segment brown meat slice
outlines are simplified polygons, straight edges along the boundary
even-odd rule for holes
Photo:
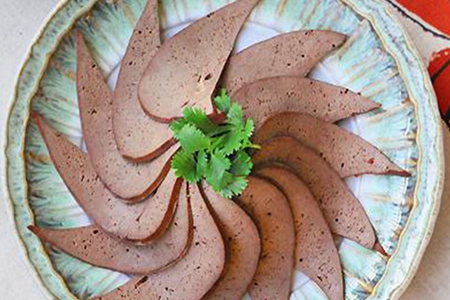
[[[289,137],[279,137],[270,140],[263,144],[261,150],[257,152],[253,157],[253,161],[257,168],[270,164],[277,163],[287,166],[306,184],[320,205],[333,233],[337,234],[355,241],[368,248],[372,248],[376,240],[374,231],[368,218],[362,206],[341,179],[338,173],[313,150],[303,145],[294,139]]]
[[[283,112],[299,112],[308,114],[332,123],[352,116],[358,114],[370,111],[380,107],[380,104],[367,99],[344,88],[313,80],[307,78],[290,76],[281,76],[270,78],[262,79],[246,85],[231,95],[232,101],[238,101],[243,107],[246,117],[254,119],[256,129],[270,116]]]
[[[227,251],[227,255],[228,259],[224,274],[211,291],[201,300],[232,300],[241,299],[247,290],[254,277],[258,265],[261,248],[261,241],[259,237],[258,229],[249,216],[233,201],[222,197],[216,193],[208,186],[204,185],[203,194],[205,201],[209,205],[224,240]]]
[[[134,205],[130,205],[110,192],[99,178],[86,154],[70,142],[62,135],[49,127],[41,117],[36,117],[38,125],[56,169],[78,203],[99,227],[121,239],[127,239],[139,242],[148,242],[161,236],[166,230],[174,214],[181,184],[176,178],[174,172],[170,171],[158,189],[156,193],[143,202],[138,203]]]
[[[199,300],[212,288],[220,277],[223,271],[226,259],[225,254],[225,247],[220,232],[203,199],[196,185],[192,185],[190,189],[191,202],[194,219],[194,229],[192,245],[183,258],[175,264],[160,272],[154,274],[136,278],[106,295],[95,298],[97,300],[138,300],[142,299],[151,300]]]
[[[191,207],[187,200],[186,187],[180,189],[180,197],[179,204],[172,223],[168,230],[163,237],[145,246],[137,245],[123,240],[119,240],[104,232],[100,227],[93,225],[80,228],[66,229],[54,229],[40,228],[33,226],[28,228],[42,240],[51,244],[57,248],[92,265],[130,274],[146,274],[155,272],[176,262],[183,256],[190,245],[192,238],[192,218]]]
[[[255,143],[262,143],[275,137],[289,136],[312,148],[339,173],[342,178],[364,174],[387,174],[405,176],[410,174],[395,164],[378,149],[360,137],[343,129],[338,126],[302,113],[287,112],[274,115],[266,120],[255,134],[254,139]]]
[[[113,122],[115,139],[120,153],[127,158],[136,161],[151,160],[158,156],[176,142],[172,138],[171,131],[167,124],[160,123],[156,122],[145,113],[140,104],[138,96],[138,84],[148,64],[161,45],[160,34],[160,28],[157,5],[157,0],[148,0],[143,13],[134,29],[124,57],[122,61],[113,101]]]
[[[95,171],[108,188],[119,197],[132,201],[144,199],[154,191],[163,180],[169,169],[168,163],[177,147],[173,147],[151,162],[141,164],[128,161],[120,153],[114,137],[112,116],[113,112],[112,95],[96,63],[92,58],[81,34],[77,34],[77,92],[82,126],[89,156]]]
[[[294,266],[294,252],[295,236],[293,216],[288,202],[286,198],[275,186],[268,182],[258,178],[248,177],[249,184],[237,201],[252,217],[258,227],[262,243],[262,250],[259,264],[254,278],[249,290],[252,300],[284,300],[289,298],[292,275],[292,270]]]
[[[270,166],[257,171],[257,175],[262,177],[276,185],[286,196],[289,201],[293,214],[296,234],[295,255],[295,268],[304,273],[317,284],[328,296],[330,300],[342,300],[344,297],[343,274],[337,249],[332,235],[327,222],[316,200],[303,182],[295,175],[287,169],[274,166]]]
[[[223,78],[223,84],[231,94],[246,84],[253,82],[260,79],[285,75],[299,76],[305,77],[316,64],[330,52],[341,45],[345,41],[346,36],[336,32],[324,30],[308,30],[306,31],[298,31],[281,34],[270,39],[258,43],[236,54],[231,56],[224,73]]]
[[[187,106],[196,106],[208,112],[213,112],[211,96],[215,89],[225,64],[234,46],[235,40],[245,20],[259,0],[238,0],[198,20],[165,42],[147,67],[139,85],[139,99],[146,112],[152,117],[163,122],[168,122],[174,118],[182,115],[183,108]]]

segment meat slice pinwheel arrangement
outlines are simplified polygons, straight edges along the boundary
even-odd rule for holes
[[[357,91],[306,78],[314,66],[345,42],[346,36],[336,32],[319,30],[297,31],[279,35],[232,54],[239,32],[259,0],[237,0],[196,21],[166,41],[161,42],[157,0],[148,1],[128,43],[115,91],[111,91],[81,32],[76,33],[77,63],[77,91],[83,135],[87,148],[87,154],[46,123],[42,116],[34,115],[54,166],[75,199],[93,223],[82,228],[50,229],[30,224],[29,229],[44,242],[90,264],[131,275],[130,281],[105,295],[98,295],[94,299],[237,300],[248,294],[254,300],[289,300],[294,271],[304,273],[332,300],[344,299],[343,270],[335,241],[344,236],[367,248],[376,248],[377,236],[363,206],[342,179],[363,174],[410,176],[378,149],[360,137],[341,128],[334,122],[381,108],[379,104],[361,96]]]
[[[112,111],[114,134],[115,139],[118,149],[123,156],[134,161],[142,161],[151,160],[157,157],[175,143],[168,125],[154,121],[142,109],[139,100],[137,86],[147,66],[161,45],[160,29],[157,0],[149,0],[142,14],[135,27],[124,57],[121,64],[121,69],[113,97],[112,106]]]

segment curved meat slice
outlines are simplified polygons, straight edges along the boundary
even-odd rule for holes
[[[286,75],[298,76],[305,77],[316,64],[330,52],[340,46],[345,41],[346,36],[336,32],[324,30],[308,30],[291,32],[279,35],[251,46],[236,54],[231,56],[224,73],[223,78],[223,84],[227,89],[230,94],[247,84],[255,81],[264,78]]]
[[[148,0],[145,9],[136,26],[131,37],[124,57],[122,61],[113,101],[113,118],[114,134],[118,149],[122,155],[131,160],[140,162],[153,159],[158,156],[175,143],[170,129],[167,124],[159,123],[150,118],[141,107],[138,96],[138,85],[145,69],[161,45],[160,34],[160,28],[157,5],[157,0]]]
[[[312,148],[339,173],[342,178],[364,174],[387,174],[405,176],[409,176],[409,173],[400,168],[395,164],[378,149],[360,137],[343,129],[338,126],[302,113],[287,112],[274,115],[266,120],[255,134],[254,139],[255,143],[262,143],[275,137],[289,136]]]
[[[144,202],[130,205],[110,192],[96,174],[88,157],[77,147],[68,141],[64,136],[50,128],[41,117],[37,116],[36,120],[54,165],[68,188],[79,204],[94,221],[100,227],[105,231],[112,234],[121,239],[127,239],[139,242],[148,242],[161,236],[166,230],[173,216],[178,198],[181,182],[176,180],[174,172],[170,171],[156,193]]]
[[[205,185],[203,191],[203,195],[206,202],[210,208],[222,235],[226,246],[228,259],[224,274],[211,291],[201,300],[232,300],[241,299],[247,290],[252,281],[258,266],[261,249],[261,241],[259,237],[258,229],[249,216],[233,201],[222,197],[213,191],[210,187]]]
[[[175,213],[177,204],[179,200],[180,191],[182,180],[176,178],[175,172],[172,169],[153,195],[149,199],[144,202],[145,205],[143,210],[130,226],[131,227],[125,239],[138,243],[147,243],[153,240],[157,240],[166,233],[171,223],[173,217]]]
[[[151,162],[139,164],[128,161],[120,154],[114,137],[112,116],[113,112],[112,95],[96,63],[92,58],[80,32],[77,36],[77,92],[82,126],[89,156],[96,172],[108,188],[115,194],[120,197],[131,201],[144,199],[155,190],[165,177],[170,167],[169,163],[172,155],[177,149],[173,147]]]
[[[139,85],[139,99],[146,112],[152,117],[163,122],[168,122],[176,117],[181,117],[184,106],[196,106],[208,112],[213,112],[211,96],[219,79],[225,64],[234,46],[235,40],[245,20],[259,0],[238,0],[198,20],[165,42],[147,67]]]
[[[234,101],[238,101],[243,107],[246,117],[254,119],[256,129],[269,117],[275,114],[288,111],[305,113],[332,123],[352,116],[358,114],[370,111],[380,107],[380,104],[367,99],[344,88],[313,80],[307,78],[290,76],[281,76],[270,78],[262,79],[246,85],[231,95],[231,97]]]
[[[223,271],[225,263],[225,247],[220,232],[203,199],[196,185],[190,186],[191,205],[194,217],[194,232],[192,245],[183,258],[175,264],[161,272],[133,279],[124,285],[103,296],[94,299],[98,300],[138,300],[142,299],[149,300],[200,300],[211,289],[220,277]]]
[[[294,252],[295,236],[293,216],[288,202],[285,197],[275,186],[264,180],[258,178],[250,177],[248,179],[249,183],[242,195],[238,197],[237,201],[252,217],[258,227],[262,243],[262,250],[259,264],[254,278],[249,290],[252,300],[285,300],[289,299],[292,275],[292,270],[294,266]]]
[[[276,163],[282,164],[290,168],[308,187],[321,207],[332,231],[337,234],[355,241],[370,249],[373,247],[376,239],[374,231],[368,218],[361,204],[350,191],[333,168],[311,149],[307,147],[290,137],[279,137],[268,141],[262,145],[262,149],[253,156],[253,162],[259,168],[265,165]]]
[[[65,252],[86,262],[96,266],[130,274],[147,274],[155,272],[176,262],[183,256],[189,247],[192,239],[192,214],[190,205],[187,200],[186,187],[180,189],[180,201],[172,223],[164,236],[146,246],[136,245],[132,243],[117,239],[104,232],[100,227],[93,225],[80,228],[68,229],[56,229],[39,228],[32,225],[28,228],[42,240],[49,243]]]
[[[344,296],[343,275],[337,248],[327,222],[324,217],[317,202],[312,195],[304,183],[295,175],[287,169],[279,167],[268,167],[258,170],[257,175],[262,177],[276,185],[286,196],[289,201],[293,214],[296,234],[295,255],[295,268],[303,272],[319,286],[328,296],[330,300],[342,300]]]

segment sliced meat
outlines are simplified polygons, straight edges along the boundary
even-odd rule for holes
[[[332,231],[337,234],[355,241],[368,248],[372,248],[376,240],[374,231],[366,214],[361,204],[350,191],[334,169],[317,154],[311,149],[303,145],[294,139],[289,137],[280,137],[269,140],[262,145],[262,149],[253,156],[253,161],[257,168],[276,163],[282,164],[290,168],[305,183],[312,193],[322,209]]]
[[[153,58],[145,71],[139,86],[139,97],[142,104],[147,113],[154,118],[163,122],[168,122],[174,118],[182,115],[183,108],[187,106],[196,106],[208,112],[213,112],[211,96],[214,91],[228,57],[234,46],[235,40],[245,20],[259,0],[238,0],[198,20],[165,42]]]
[[[122,61],[113,101],[113,122],[115,139],[119,150],[122,155],[131,160],[140,162],[154,159],[175,143],[170,129],[167,124],[158,123],[153,120],[143,111],[138,98],[138,85],[145,69],[161,45],[160,34],[160,27],[156,0],[148,0],[147,4],[142,15],[138,21],[131,37],[124,57]]]
[[[410,174],[396,165],[378,149],[360,137],[345,130],[336,125],[325,122],[324,121],[305,114],[289,112],[274,115],[267,120],[255,134],[254,139],[255,143],[262,143],[275,137],[290,136],[313,149],[338,172],[341,177],[346,177],[364,174],[387,174],[405,176]]]
[[[232,101],[238,101],[243,107],[246,117],[254,119],[256,129],[270,116],[283,112],[299,112],[312,115],[327,122],[335,122],[352,116],[358,114],[370,111],[380,107],[380,104],[367,99],[344,88],[313,80],[301,77],[287,76],[281,76],[270,78],[262,79],[246,85],[231,95]]]
[[[79,204],[98,226],[121,239],[127,239],[139,242],[148,242],[161,236],[166,230],[173,216],[178,198],[181,182],[176,180],[174,172],[170,171],[156,193],[143,202],[132,205],[127,204],[108,190],[99,178],[86,154],[67,140],[64,136],[50,128],[41,117],[35,117],[55,167],[70,191]]]
[[[151,162],[139,164],[131,162],[122,157],[116,144],[113,130],[112,113],[113,115],[112,95],[96,63],[92,58],[80,32],[77,36],[77,92],[82,126],[89,157],[96,172],[108,188],[119,197],[130,200],[142,200],[152,193],[162,181],[170,168],[169,160],[176,150],[176,146],[165,152],[159,157]]]
[[[216,193],[208,186],[204,185],[203,194],[206,203],[209,204],[210,208],[222,235],[226,246],[228,259],[224,274],[211,291],[201,300],[232,300],[241,299],[247,290],[254,277],[258,265],[261,248],[261,241],[259,237],[258,229],[249,216],[233,201],[222,197]]]
[[[293,214],[296,234],[295,255],[295,268],[304,273],[311,279],[326,293],[330,300],[340,300],[344,299],[343,275],[337,248],[327,222],[316,200],[303,182],[295,175],[287,169],[279,167],[268,167],[258,170],[257,175],[262,177],[274,184],[284,193],[289,201]]]
[[[248,177],[249,182],[247,187],[237,201],[252,217],[258,227],[262,243],[262,250],[258,267],[252,283],[251,284],[249,290],[252,300],[278,300],[289,299],[292,275],[292,270],[294,266],[294,251],[295,237],[293,216],[288,202],[285,196],[273,185],[268,182],[258,178]]]
[[[33,226],[28,228],[42,240],[49,243],[67,253],[88,263],[96,266],[130,274],[146,274],[155,272],[176,262],[183,256],[189,247],[192,239],[192,214],[190,205],[187,200],[186,189],[185,186],[180,189],[180,198],[178,207],[172,223],[165,235],[161,238],[145,246],[138,246],[132,243],[117,239],[106,233],[99,227],[95,225],[80,228],[68,229],[54,229],[40,228]]]
[[[346,39],[345,35],[335,32],[323,30],[308,30],[306,31],[298,31],[282,34],[256,44],[230,57],[223,78],[223,84],[231,94],[246,84],[264,78],[286,75],[300,76],[305,77],[315,65],[331,51],[341,45]]]
[[[168,229],[175,213],[181,186],[181,180],[177,179],[174,171],[170,170],[167,176],[154,194],[150,198],[145,201],[145,207],[139,215],[134,221],[125,238],[131,241],[146,243],[160,238]]]
[[[192,209],[194,218],[194,232],[192,245],[183,258],[175,264],[161,272],[133,279],[123,286],[103,296],[94,298],[98,300],[137,300],[141,299],[152,300],[200,300],[211,289],[220,277],[223,271],[226,259],[225,254],[225,247],[220,232],[213,219],[196,185],[190,187]]]

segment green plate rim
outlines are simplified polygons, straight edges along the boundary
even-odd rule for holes
[[[405,227],[400,236],[399,246],[388,262],[385,272],[374,290],[370,299],[399,299],[409,285],[417,271],[423,256],[430,241],[436,222],[440,207],[445,177],[445,167],[442,128],[440,115],[435,92],[427,70],[411,38],[402,24],[393,13],[386,3],[379,0],[374,0],[365,6],[360,4],[365,0],[340,0],[350,7],[358,14],[368,20],[380,39],[385,49],[395,60],[401,76],[405,83],[411,101],[415,107],[415,114],[418,121],[417,143],[419,150],[418,169],[422,171],[417,174],[418,178],[415,189],[414,205]],[[411,228],[414,224],[413,220],[423,217],[424,213],[428,214],[427,226],[422,228],[421,237],[411,237]],[[401,263],[409,266],[405,273],[397,274],[403,278],[393,278],[396,268],[402,268]],[[411,79],[415,73],[423,84],[425,94],[419,91],[420,86],[415,85]],[[396,33],[402,40],[396,43],[391,35]],[[389,32],[382,29],[383,25],[393,27]],[[408,257],[411,247],[415,249],[413,257]],[[429,164],[438,169],[433,172],[428,169]],[[415,63],[413,68],[407,58],[412,58]],[[404,56],[398,55],[403,46],[405,51]],[[419,205],[427,205],[426,209],[419,209]],[[421,145],[427,145],[426,152]],[[430,193],[421,193],[425,190],[430,190]],[[381,20],[387,20],[384,25]],[[435,179],[429,183],[430,178]],[[411,72],[416,68],[417,72]],[[427,131],[429,135],[422,133]]]

